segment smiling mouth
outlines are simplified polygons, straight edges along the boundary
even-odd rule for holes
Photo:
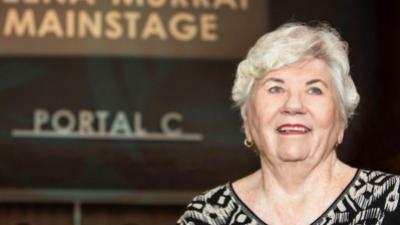
[[[306,134],[311,131],[311,129],[301,124],[283,124],[276,129],[279,134],[286,135],[299,135]]]

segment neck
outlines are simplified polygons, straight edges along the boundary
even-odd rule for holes
[[[292,198],[297,196],[301,199],[311,192],[309,191],[316,190],[312,187],[323,187],[322,190],[329,188],[331,184],[334,184],[337,176],[344,170],[350,168],[346,165],[338,160],[335,151],[317,164],[310,162],[303,161],[301,162],[283,162],[275,164],[265,160],[261,156],[261,167],[262,185],[261,183],[262,191],[268,195],[284,197],[290,196]]]

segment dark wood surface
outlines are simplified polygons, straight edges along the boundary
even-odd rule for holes
[[[173,206],[145,206],[111,205],[82,205],[81,216],[81,225],[163,225],[174,224],[183,211],[185,207]],[[0,206],[0,225],[74,225],[73,204],[50,204],[16,203],[8,204],[2,203]]]

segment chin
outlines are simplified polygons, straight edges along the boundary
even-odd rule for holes
[[[306,160],[308,158],[304,157],[279,157],[279,159],[283,162],[301,162]]]
[[[298,149],[294,151],[287,150],[282,152],[280,152],[278,153],[278,157],[281,161],[288,162],[294,162],[305,161],[309,155],[308,152],[304,151],[299,151]]]

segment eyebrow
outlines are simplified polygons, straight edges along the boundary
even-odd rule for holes
[[[320,82],[326,87],[328,87],[328,85],[323,80],[319,79],[313,79],[311,80],[306,82],[306,85],[309,85]]]
[[[285,83],[283,79],[273,77],[269,77],[271,78],[268,78],[262,82],[264,84],[268,82],[269,82],[273,81],[271,82]],[[306,85],[309,85],[320,82],[321,83],[326,87],[328,87],[327,83],[320,79],[313,79],[308,81],[307,80]]]
[[[264,84],[270,81],[281,83],[285,83],[284,80],[277,78],[273,77],[269,77],[271,78],[268,78],[262,82]]]

